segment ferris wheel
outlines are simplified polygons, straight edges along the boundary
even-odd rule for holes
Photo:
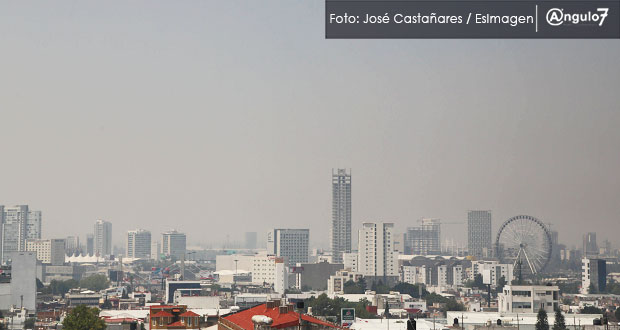
[[[518,215],[507,220],[500,228],[497,235],[495,247],[497,256],[503,263],[513,263],[515,269],[523,270],[534,275],[540,272],[549,262],[551,258],[552,246],[551,235],[546,225],[541,221],[534,217],[526,215]]]

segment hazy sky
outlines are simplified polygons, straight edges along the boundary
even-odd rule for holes
[[[423,217],[436,217],[448,222],[464,222],[467,209],[493,209],[494,231],[507,217],[530,213],[560,230],[560,239],[576,245],[584,231],[598,231],[599,241],[609,237],[618,248],[620,227],[620,46],[619,40],[324,40],[324,1],[75,1],[44,2],[0,1],[0,139],[3,149],[0,159],[0,205],[28,204],[44,213],[43,237],[84,236],[98,217],[114,222],[114,243],[121,246],[124,231],[142,226],[156,234],[173,227],[187,233],[190,244],[215,245],[227,240],[239,241],[245,231],[265,232],[269,227],[310,228],[312,244],[327,244],[331,212],[331,168],[352,167],[354,232],[365,221],[394,221],[401,230]],[[464,225],[444,226],[445,235],[463,243],[467,239]]]

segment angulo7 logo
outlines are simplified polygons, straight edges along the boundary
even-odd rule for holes
[[[586,13],[570,13],[564,12],[564,9],[558,8],[553,8],[548,11],[546,15],[546,19],[549,24],[553,26],[559,26],[565,24],[571,24],[576,25],[582,23],[591,24],[596,23],[600,26],[602,26],[605,20],[608,15],[609,8],[597,8],[596,12],[589,11]]]

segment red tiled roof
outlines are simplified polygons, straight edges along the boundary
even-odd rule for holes
[[[264,315],[273,319],[272,328],[280,329],[299,325],[299,314],[293,311],[281,314],[279,312],[279,307],[271,308],[267,308],[266,303],[225,317],[223,318],[247,330],[254,330],[254,325],[251,319],[254,315]],[[302,319],[311,323],[335,328],[339,328],[336,325],[323,321],[308,315],[302,314]]]
[[[181,317],[197,317],[201,316],[191,311],[187,311],[179,315]]]
[[[170,313],[163,310],[162,310],[157,313],[151,316],[152,317],[172,317],[174,316]]]
[[[167,325],[167,327],[182,327],[183,329],[187,326],[180,321],[178,321]]]

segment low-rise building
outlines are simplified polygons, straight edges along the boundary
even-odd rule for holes
[[[498,295],[498,307],[500,313],[535,313],[543,308],[547,313],[552,313],[559,307],[559,288],[556,286],[539,286],[517,285],[504,285],[503,292]]]
[[[262,329],[295,330],[302,328],[306,328],[316,330],[325,330],[338,328],[336,325],[313,317],[305,314],[300,314],[294,311],[294,305],[280,305],[280,300],[274,300],[234,314],[221,317],[218,321],[218,330],[254,330],[255,326],[253,320],[253,316],[264,316],[265,323],[270,323],[263,325]]]
[[[328,287],[328,294],[344,294],[344,286],[346,282],[351,281],[356,282],[363,278],[363,275],[359,273],[346,270],[337,271],[335,275],[330,276],[327,287]]]

